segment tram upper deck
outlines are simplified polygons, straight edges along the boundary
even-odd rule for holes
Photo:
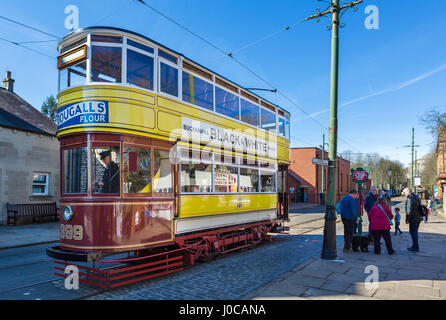
[[[196,148],[212,151],[224,149],[237,156],[289,164],[290,113],[174,51],[138,34],[120,29],[104,27],[93,27],[72,32],[63,38],[58,45],[60,55],[58,59],[59,76],[58,113],[58,137],[76,133],[88,132],[117,133],[147,137],[185,146],[193,144]]]

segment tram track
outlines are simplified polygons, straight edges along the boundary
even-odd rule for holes
[[[306,221],[298,222],[293,224],[285,227],[289,228],[287,232],[282,232],[282,234],[288,234],[294,236],[298,236],[310,233],[324,227],[324,218],[317,218]],[[0,290],[0,294],[3,295],[16,290],[38,288],[46,285],[50,283],[55,282],[59,283],[65,280],[64,278],[59,277],[55,278],[51,278],[47,280],[37,281],[11,288]],[[105,289],[90,287],[89,285],[88,291],[94,291],[75,297],[77,296],[72,297],[73,300],[82,300],[90,298],[102,293],[107,292],[114,291],[112,290],[103,290]],[[22,266],[32,265],[35,264],[49,262],[44,260],[23,264]],[[299,226],[305,228],[305,230],[300,230],[295,234],[292,229],[298,229]],[[104,270],[106,270],[113,267],[105,267]],[[340,220],[335,223],[338,223],[342,220]],[[317,224],[313,226],[310,224]],[[279,233],[272,233],[275,234],[281,234]]]

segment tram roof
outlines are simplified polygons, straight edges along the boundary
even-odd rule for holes
[[[209,71],[221,78],[239,87],[253,95],[263,100],[285,112],[291,115],[291,113],[287,110],[274,103],[273,103],[266,99],[249,90],[233,81],[228,79],[227,78],[191,59],[183,54],[176,51],[150,38],[135,32],[120,28],[115,27],[99,26],[90,26],[92,27],[87,27],[75,30],[71,32],[65,36],[60,40],[58,44],[58,49],[62,42],[68,41],[71,37],[74,37],[82,33],[87,32],[93,30],[106,30],[122,32],[128,33],[145,39],[178,55],[183,57],[204,69]]]

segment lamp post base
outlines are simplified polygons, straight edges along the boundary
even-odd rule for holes
[[[337,259],[336,242],[336,212],[335,207],[331,206],[326,206],[325,222],[324,231],[323,246],[321,256],[322,259],[327,260],[333,260]]]

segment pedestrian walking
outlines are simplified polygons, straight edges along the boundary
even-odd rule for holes
[[[344,227],[344,248],[343,252],[347,253],[351,252],[353,238],[354,224],[357,223],[357,213],[355,201],[358,195],[356,190],[350,190],[348,194],[343,197],[340,202],[340,206],[341,216]]]
[[[374,254],[381,254],[381,247],[380,240],[383,236],[385,243],[389,256],[395,253],[393,249],[391,240],[390,231],[392,223],[393,215],[391,211],[387,205],[387,201],[383,198],[379,198],[376,204],[370,211],[370,220],[371,228],[374,240]]]
[[[375,186],[371,186],[370,190],[365,200],[364,208],[366,210],[369,221],[369,237],[371,241],[372,243],[373,241],[373,239],[370,226],[370,214],[369,216],[370,211],[375,204],[378,198],[377,189]]]
[[[406,224],[409,224],[409,230],[412,240],[412,246],[406,250],[411,251],[419,252],[418,233],[419,225],[423,218],[419,211],[420,200],[412,191],[408,186],[403,191],[403,193],[406,198],[405,206],[406,216]]]
[[[395,214],[394,218],[395,222],[395,230],[394,235],[397,235],[398,231],[401,236],[402,232],[400,228],[399,229],[401,219],[400,210],[399,208],[395,208]]]

